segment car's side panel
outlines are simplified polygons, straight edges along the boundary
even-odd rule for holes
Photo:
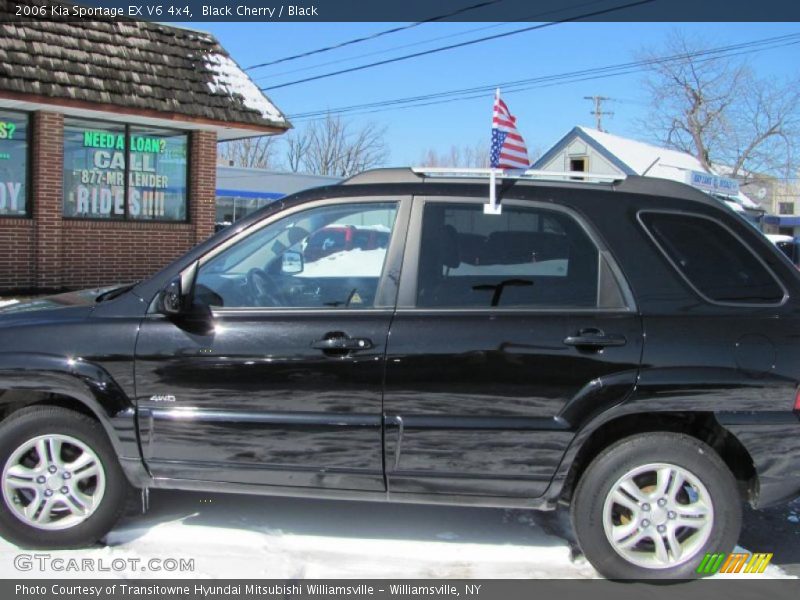
[[[621,402],[633,387],[642,350],[641,323],[632,307],[615,310],[557,308],[485,308],[443,309],[415,308],[417,273],[415,266],[422,258],[418,244],[425,203],[476,204],[483,199],[416,197],[407,249],[398,310],[392,323],[388,352],[384,411],[386,420],[385,461],[390,494],[424,493],[491,495],[514,497],[536,497],[544,492],[574,434],[574,424],[561,416],[563,411],[573,420],[596,410],[596,403],[612,404]],[[621,337],[621,346],[588,349],[565,344],[567,338],[585,330],[597,330]],[[539,209],[566,214],[565,203],[554,207],[547,196],[539,196]],[[563,217],[577,223],[575,214]]]
[[[645,340],[642,366],[635,392],[623,403],[586,420],[560,465],[547,496],[556,498],[582,444],[603,424],[633,415],[647,415],[657,427],[659,413],[690,415],[694,413],[712,414],[749,452],[760,482],[756,505],[765,505],[800,492],[793,463],[778,457],[784,452],[797,458],[795,438],[800,429],[800,421],[791,411],[800,377],[800,314],[798,300],[800,293],[797,274],[760,233],[723,208],[714,209],[698,203],[641,196],[620,195],[609,199],[602,211],[586,205],[585,209],[601,232],[629,280],[642,315]],[[735,306],[712,304],[697,295],[650,239],[636,216],[639,211],[665,207],[718,220],[731,230],[764,261],[788,291],[788,300],[779,306]],[[773,415],[780,415],[781,424],[772,423]]]
[[[143,453],[146,463],[156,477],[180,477],[232,482],[384,490],[381,456],[381,400],[382,362],[391,311],[351,313],[341,310],[334,320],[329,314],[310,314],[299,311],[294,314],[245,313],[214,316],[214,327],[205,334],[188,332],[165,318],[154,315],[145,319],[137,346],[137,390]],[[347,356],[327,356],[311,343],[336,330],[373,341],[374,348]]]
[[[797,414],[789,411],[770,413],[762,413],[757,416],[750,412],[720,413],[716,416],[722,426],[732,433],[746,449],[752,459],[755,470],[758,475],[758,488],[753,504],[758,508],[763,508],[794,499],[800,495],[800,436],[798,432],[800,421]]]

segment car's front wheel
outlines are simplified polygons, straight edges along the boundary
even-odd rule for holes
[[[590,464],[579,481],[572,503],[572,521],[578,541],[586,557],[601,574],[614,579],[670,578],[683,579],[697,577],[696,570],[706,553],[731,552],[738,538],[741,525],[741,505],[734,477],[719,456],[705,443],[684,434],[654,432],[625,438],[607,448]]]
[[[120,468],[113,449],[102,428],[95,420],[74,411],[58,407],[42,406],[23,409],[13,414],[0,424],[0,458],[2,497],[0,504],[0,535],[17,545],[30,548],[70,548],[90,545],[107,533],[118,519],[124,507],[129,487]]]

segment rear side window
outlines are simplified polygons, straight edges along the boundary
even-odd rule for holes
[[[784,291],[773,275],[748,247],[723,226],[707,218],[679,214],[651,213],[640,213],[640,219],[652,236],[661,250],[670,260],[683,277],[706,299],[720,303],[749,304],[776,304],[782,302]]]
[[[571,217],[563,212],[531,207],[505,206],[501,216],[484,215],[482,205],[432,202],[424,207],[417,289],[417,307],[486,308],[494,307],[623,308],[625,304],[617,283],[598,249],[580,225]]]

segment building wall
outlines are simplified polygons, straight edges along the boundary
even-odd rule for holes
[[[0,217],[0,292],[57,290],[109,285],[142,279],[152,274],[213,233],[215,210],[216,136],[213,132],[195,132],[191,134],[189,164],[188,223],[161,223],[64,219],[62,215],[63,197],[63,114],[37,111],[32,117],[30,180],[32,184],[29,202],[31,219]]]
[[[0,291],[32,286],[35,272],[34,257],[34,234],[33,221],[14,218],[0,218],[0,238],[3,242],[0,246]]]
[[[580,139],[575,138],[562,151],[555,155],[546,163],[541,168],[542,170],[563,172],[564,171],[570,171],[570,159],[586,158],[588,159],[587,171],[595,174],[612,175],[624,175],[623,171],[610,162],[593,148]]]

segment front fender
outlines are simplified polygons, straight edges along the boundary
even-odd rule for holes
[[[0,390],[9,391],[25,390],[63,396],[79,402],[95,416],[104,429],[128,477],[134,485],[141,486],[142,477],[148,477],[141,460],[136,429],[134,404],[104,368],[83,359],[36,353],[0,353]],[[4,405],[4,397],[0,392],[0,406]]]

